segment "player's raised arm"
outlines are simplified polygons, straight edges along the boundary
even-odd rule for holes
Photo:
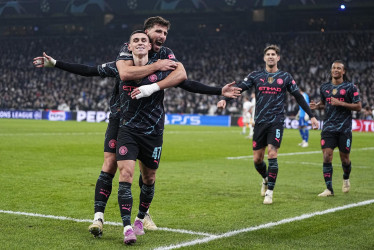
[[[155,92],[168,88],[177,86],[179,84],[187,79],[186,71],[185,70],[182,64],[178,62],[178,67],[173,71],[164,79],[156,83],[141,86],[133,91],[131,95],[133,99],[138,99],[152,95]]]
[[[65,71],[83,76],[88,76],[86,77],[95,76],[100,76],[97,67],[90,66],[81,64],[70,63],[58,60],[56,60],[50,56],[48,56],[44,51],[42,57],[37,57],[33,59],[33,63],[37,68],[46,67],[55,67]]]
[[[241,89],[234,86],[235,82],[230,83],[221,88],[219,87],[214,87],[192,80],[186,80],[176,86],[193,93],[197,93],[211,95],[222,95],[229,98],[236,98],[241,95],[240,94]]]
[[[134,66],[133,61],[131,60],[118,60],[116,63],[117,68],[121,79],[123,81],[135,80],[144,78],[157,71],[162,71],[175,70],[177,67],[177,62],[167,59],[161,59],[163,60],[159,60],[156,62],[148,65],[142,66]]]

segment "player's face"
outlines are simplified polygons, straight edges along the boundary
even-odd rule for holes
[[[132,35],[130,39],[130,42],[128,47],[130,51],[136,55],[144,55],[148,54],[148,53],[151,48],[151,44],[147,35],[143,33],[137,33],[133,35]]]
[[[277,54],[275,50],[271,49],[270,49],[268,50],[267,50],[264,56],[264,60],[266,64],[266,66],[271,67],[277,66],[278,61],[280,60],[280,56],[278,55]]]
[[[334,79],[338,79],[343,78],[344,73],[345,75],[344,65],[341,63],[333,63],[331,69],[331,74]]]
[[[147,30],[146,31],[146,32],[151,39],[152,47],[152,49],[156,52],[158,52],[163,44],[165,43],[168,33],[168,29],[166,26],[162,26],[158,24],[155,24],[153,27]]]

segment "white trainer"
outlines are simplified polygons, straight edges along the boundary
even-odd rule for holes
[[[343,179],[343,183],[342,190],[344,193],[348,193],[350,189],[350,181],[349,179],[345,179],[344,181]]]
[[[273,203],[273,199],[272,201],[273,195],[273,191],[271,190],[267,190],[265,194],[265,197],[263,203],[264,204],[268,205]]]
[[[323,197],[334,196],[334,195],[330,190],[326,189],[321,193],[317,195],[320,197]]]
[[[98,238],[102,237],[103,231],[103,221],[101,219],[95,220],[94,220],[92,224],[88,227],[89,231],[95,238],[98,237]]]
[[[302,142],[304,143],[300,146],[304,148],[307,147],[308,147],[308,142]]]
[[[261,196],[262,196],[264,197],[266,192],[268,189],[268,178],[266,177],[267,178],[263,178],[263,181],[261,185],[262,185],[261,188]]]
[[[149,213],[146,213],[146,214],[143,221],[143,225],[144,229],[151,230],[157,230],[157,226],[156,225],[153,221]]]

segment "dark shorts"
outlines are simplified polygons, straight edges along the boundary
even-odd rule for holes
[[[321,135],[321,147],[322,149],[327,148],[336,149],[334,148],[338,147],[340,152],[345,153],[350,153],[351,149],[352,141],[352,132],[348,133],[330,132],[322,132]]]
[[[105,135],[104,148],[104,152],[115,153],[116,153],[116,148],[118,131],[119,127],[119,119],[111,118],[109,118],[109,121]]]
[[[278,148],[280,147],[283,135],[283,123],[264,123],[258,124],[256,123],[254,127],[253,144],[253,150],[258,150],[265,147],[269,144],[273,145]]]
[[[163,139],[163,135],[148,135],[140,134],[125,127],[119,128],[116,155],[117,161],[126,160],[134,160],[139,159],[147,167],[153,169],[157,169],[159,165],[162,149]]]

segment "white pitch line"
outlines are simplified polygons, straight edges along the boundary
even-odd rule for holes
[[[284,153],[279,153],[278,156],[289,156],[298,155],[315,154],[322,154],[322,151],[305,151],[307,152],[302,152]],[[247,155],[249,156],[243,156],[231,157],[227,157],[225,158],[229,160],[246,159],[253,158],[253,155]],[[365,148],[353,148],[352,151],[361,151],[374,150],[374,147],[369,147]],[[267,155],[264,156],[267,157]]]
[[[15,211],[0,210],[0,213],[8,214],[21,215],[33,217],[46,218],[50,219],[61,220],[72,221],[77,222],[92,223],[92,220],[88,219],[76,219],[74,218],[61,216],[47,215],[35,213],[29,213],[25,212]],[[157,230],[173,232],[184,234],[198,235],[203,236],[208,236],[206,237],[212,236],[212,234],[201,232],[197,232],[188,230],[178,229],[173,229],[169,228],[159,227]],[[123,224],[118,222],[115,222],[105,221],[105,224],[108,225],[119,226],[123,226]]]
[[[374,200],[368,200],[360,202],[346,205],[321,211],[313,212],[315,213],[304,214],[300,216],[289,218],[284,219],[276,222],[272,222],[252,227],[244,228],[239,230],[231,231],[223,234],[217,235],[212,235],[208,237],[191,241],[184,242],[179,244],[166,246],[155,248],[157,250],[162,250],[175,249],[183,247],[193,246],[199,244],[206,243],[214,240],[231,237],[241,233],[249,232],[258,230],[265,229],[284,224],[303,220],[319,215],[323,215],[355,207],[363,206],[368,205],[374,203]]]
[[[322,163],[305,162],[293,161],[281,161],[281,162],[289,164],[298,164],[312,166],[312,165],[322,167]],[[355,170],[356,168],[363,169],[367,169],[371,167],[366,166],[358,166],[354,165]]]

